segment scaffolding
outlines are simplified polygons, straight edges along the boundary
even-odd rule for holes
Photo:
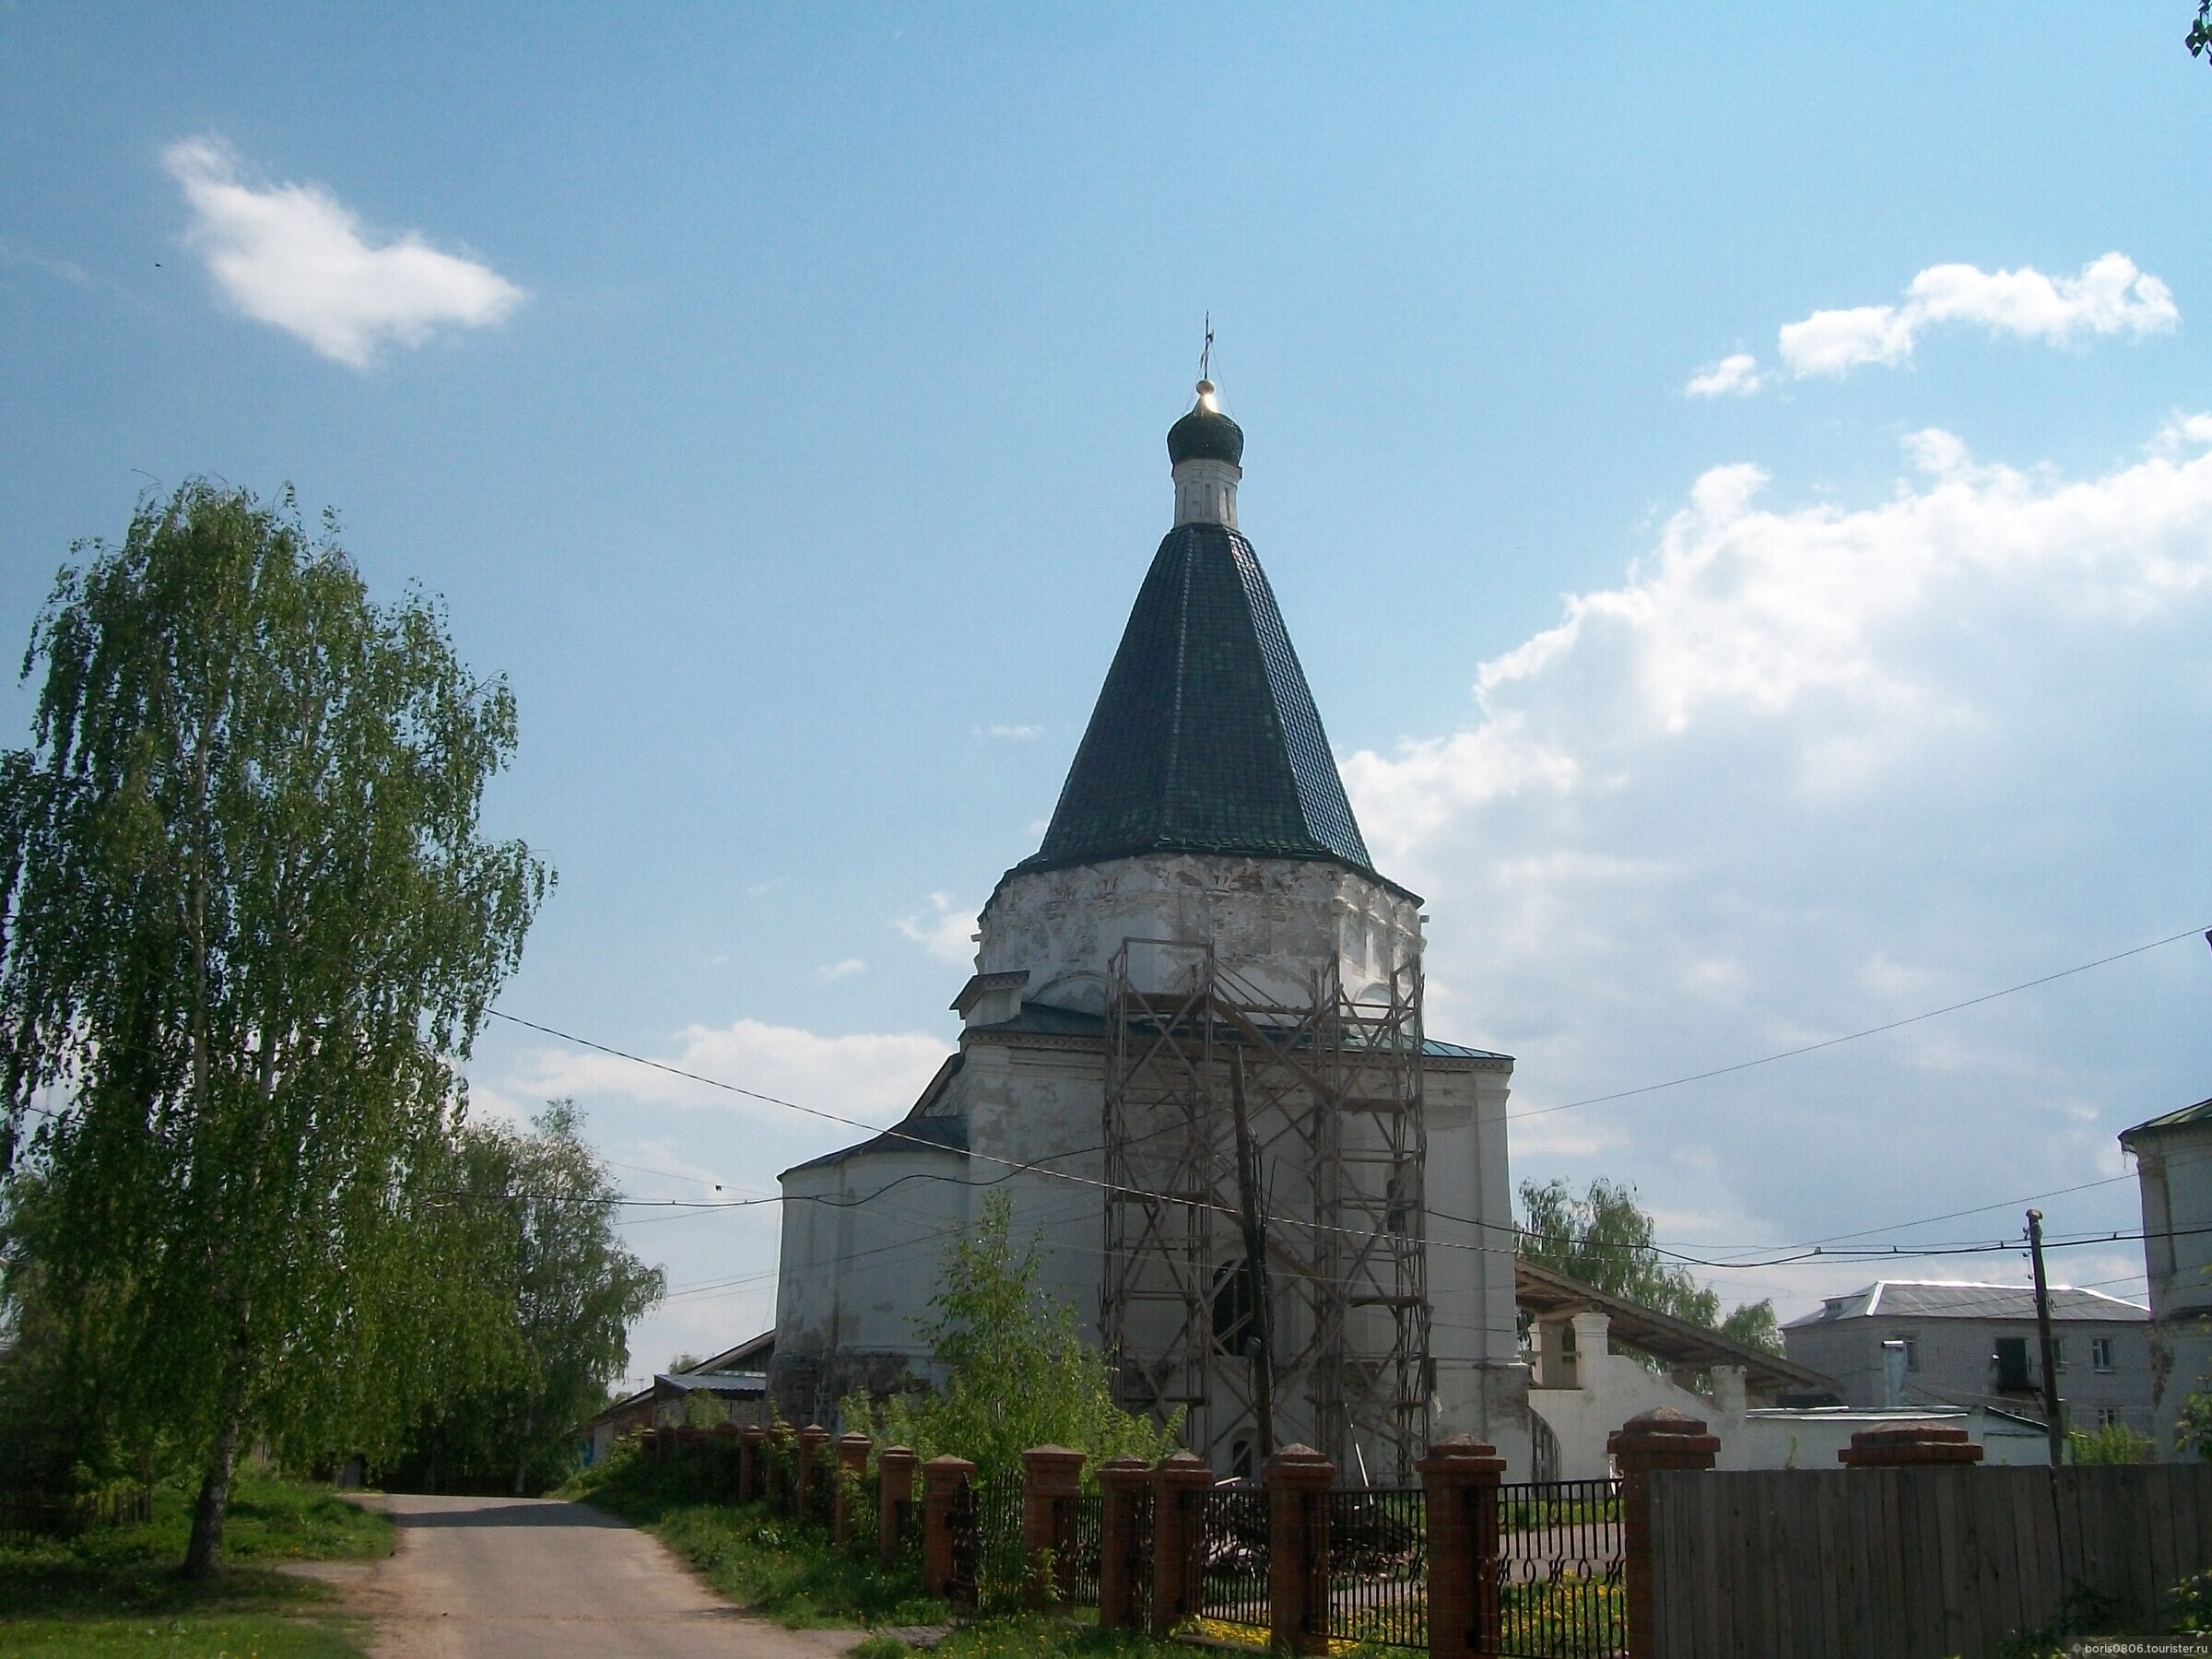
[[[1102,1326],[1120,1404],[1164,1418],[1182,1408],[1187,1443],[1219,1467],[1249,1474],[1262,1451],[1258,1396],[1266,1382],[1277,1443],[1302,1441],[1327,1454],[1346,1477],[1408,1482],[1426,1441],[1432,1382],[1425,1252],[1421,980],[1418,962],[1354,999],[1333,961],[1295,1001],[1267,993],[1203,946],[1132,937],[1115,953],[1104,1107],[1106,1195]],[[1256,1271],[1246,1252],[1245,1204],[1256,1198],[1264,1250]],[[1253,1156],[1240,1182],[1239,1109]]]

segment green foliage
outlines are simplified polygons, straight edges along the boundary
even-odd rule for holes
[[[526,847],[478,835],[479,796],[515,743],[514,703],[503,682],[474,679],[454,654],[441,610],[418,595],[389,608],[374,605],[330,526],[311,542],[290,505],[196,481],[135,512],[122,547],[83,543],[89,562],[63,571],[33,633],[23,673],[45,666],[29,748],[0,756],[0,1250],[10,1316],[46,1349],[40,1365],[87,1392],[78,1456],[140,1465],[173,1450],[203,1471],[192,1566],[213,1571],[236,1452],[260,1441],[302,1466],[336,1449],[378,1453],[397,1442],[425,1400],[495,1361],[479,1335],[500,1324],[478,1277],[452,1269],[473,1241],[441,1205],[463,1088],[454,1070],[518,953],[550,877]]]
[[[770,1513],[766,1506],[714,1500],[732,1488],[731,1472],[708,1456],[679,1455],[662,1462],[639,1458],[627,1443],[564,1490],[634,1524],[650,1528],[700,1570],[719,1592],[790,1627],[936,1623],[946,1617],[945,1604],[923,1596],[917,1564],[884,1576],[871,1556],[831,1548],[824,1528]]]
[[[2184,43],[2193,57],[2203,57],[2212,47],[2212,0],[2201,0],[2194,20],[2184,37]]]
[[[156,1487],[151,1521],[121,1527],[95,1527],[73,1538],[0,1546],[0,1606],[8,1617],[79,1619],[97,1616],[159,1619],[312,1607],[327,1599],[323,1586],[268,1571],[287,1560],[371,1559],[390,1553],[394,1531],[388,1521],[323,1488],[248,1470],[236,1480],[226,1541],[231,1569],[215,1581],[185,1579],[176,1567],[191,1527],[192,1488],[189,1482],[169,1481]],[[2,1625],[11,1644],[18,1637],[14,1628]]]
[[[2148,1463],[2155,1444],[2151,1438],[2119,1423],[2111,1423],[2090,1431],[2074,1428],[2067,1432],[2067,1461],[2077,1465],[2111,1465]]]
[[[1657,1247],[1654,1223],[1637,1203],[1635,1189],[1599,1178],[1578,1198],[1560,1179],[1545,1185],[1524,1181],[1520,1192],[1525,1218],[1516,1244],[1522,1257],[1655,1311],[1775,1352],[1783,1348],[1771,1300],[1741,1304],[1723,1319],[1718,1293],[1699,1284],[1686,1266],[1670,1265]]]
[[[895,1395],[878,1406],[858,1393],[840,1404],[845,1428],[864,1428],[880,1446],[907,1444],[924,1459],[947,1453],[974,1461],[980,1480],[1018,1475],[1022,1450],[1057,1444],[1085,1453],[1087,1480],[1104,1461],[1125,1453],[1155,1459],[1179,1448],[1180,1415],[1166,1426],[1124,1411],[1113,1402],[1106,1359],[1081,1340],[1073,1307],[1050,1298],[1040,1286],[1040,1263],[1036,1241],[1018,1253],[1012,1241],[1011,1202],[1001,1194],[987,1198],[972,1235],[955,1241],[944,1254],[931,1317],[919,1326],[947,1377],[943,1391]]]
[[[402,1457],[386,1468],[387,1480],[435,1490],[496,1485],[521,1495],[558,1483],[575,1466],[575,1429],[606,1402],[607,1388],[628,1367],[627,1327],[660,1299],[665,1278],[630,1252],[615,1232],[618,1186],[581,1137],[581,1116],[571,1101],[551,1101],[526,1134],[500,1125],[467,1124],[459,1132],[454,1160],[456,1223],[477,1234],[470,1260],[506,1309],[496,1359],[475,1385],[436,1402]]]
[[[2200,1459],[2212,1461],[2212,1393],[2201,1389],[2185,1397],[2177,1415],[2175,1432],[2175,1451],[2193,1453]]]

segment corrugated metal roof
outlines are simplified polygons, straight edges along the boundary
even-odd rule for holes
[[[2212,1124],[2212,1100],[2207,1100],[2147,1121],[2122,1132],[2120,1137],[2124,1142],[2135,1136],[2159,1134],[2166,1131]]]
[[[1819,1310],[1786,1323],[1785,1329],[1810,1327],[1853,1318],[1951,1318],[2034,1322],[2036,1316],[2032,1286],[1922,1281],[1879,1281],[1850,1295],[1827,1299]],[[2148,1320],[2148,1309],[2092,1290],[2053,1285],[2049,1290],[2053,1321],[2136,1322]]]
[[[679,1394],[704,1392],[719,1395],[755,1396],[766,1394],[768,1383],[765,1372],[723,1372],[706,1373],[680,1372],[655,1374],[655,1388]]]

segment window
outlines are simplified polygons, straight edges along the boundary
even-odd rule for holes
[[[2030,1388],[2028,1362],[2027,1343],[2025,1337],[2002,1337],[1995,1339],[1993,1360],[1996,1374],[1996,1387],[1999,1392],[2028,1392]]]
[[[2062,1336],[2053,1336],[2052,1340],[2052,1354],[2054,1369],[2061,1371],[2066,1370],[2065,1347],[2065,1339]]]
[[[2122,1408],[2111,1406],[2100,1406],[2098,1410],[2098,1425],[2100,1429],[2108,1429],[2124,1425],[2124,1414]]]
[[[2108,1336],[2093,1337],[2090,1342],[2090,1358],[2093,1370],[2100,1371],[2109,1371],[2114,1369],[2114,1339]]]
[[[1888,1340],[1901,1342],[1904,1346],[1908,1371],[1917,1371],[1920,1368],[1916,1335],[1910,1333],[1893,1333]]]

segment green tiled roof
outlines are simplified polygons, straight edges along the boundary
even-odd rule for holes
[[[1209,522],[1177,525],[1163,540],[1143,585],[1041,849],[1020,869],[1052,868],[1156,851],[1200,852],[1339,860],[1371,874],[1369,854],[1352,813],[1308,686],[1252,545],[1236,529]]]

